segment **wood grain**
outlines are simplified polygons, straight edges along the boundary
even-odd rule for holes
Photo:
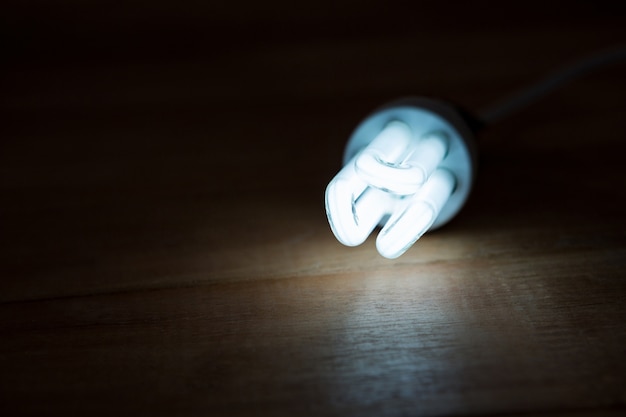
[[[483,0],[448,14],[449,5],[422,5],[423,24],[411,24],[419,6],[400,3],[340,2],[333,7],[305,1],[301,10],[276,0],[265,8],[253,3],[215,5],[155,3],[143,10],[132,2],[107,9],[59,1],[56,8],[34,1],[33,19],[19,2],[8,7],[9,64],[2,70],[4,124],[0,152],[0,415],[122,415],[589,416],[626,414],[626,215],[624,209],[626,133],[625,63],[596,71],[481,133],[479,181],[465,209],[451,224],[422,238],[409,252],[393,262],[377,256],[371,237],[362,247],[346,248],[337,243],[327,225],[323,204],[324,187],[337,170],[349,131],[373,108],[402,95],[435,95],[477,110],[564,64],[625,40],[623,7],[618,3],[551,3],[540,13],[541,1],[510,9]]]

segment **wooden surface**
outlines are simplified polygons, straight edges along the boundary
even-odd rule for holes
[[[338,170],[344,144],[354,126],[371,110],[389,100],[408,95],[442,96],[476,111],[569,62],[626,41],[624,7],[618,2],[525,2],[524,8],[479,0],[471,5],[339,2],[212,4],[92,5],[62,2],[10,3],[4,16],[8,58],[2,70],[2,137],[0,157],[0,415],[136,415],[541,416],[623,415],[626,411],[626,214],[624,208],[626,137],[626,65],[620,64],[594,72],[482,133],[477,187],[464,211],[445,228],[425,236],[403,257],[391,262],[377,255],[372,238],[356,249],[337,244],[328,226],[323,207],[323,188]]]

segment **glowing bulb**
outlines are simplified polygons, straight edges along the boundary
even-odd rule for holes
[[[437,169],[429,178],[422,188],[414,195],[403,200],[401,204],[394,210],[378,236],[376,242],[377,249],[382,256],[392,259],[401,255],[430,228],[453,191],[456,180],[450,171],[443,169]]]
[[[446,118],[429,107],[442,107],[438,103],[422,99],[383,108],[364,121],[354,133],[347,146],[344,167],[329,184],[326,190],[326,211],[331,229],[340,242],[348,246],[357,246],[364,242],[378,224],[383,227],[376,240],[377,249],[383,257],[396,258],[402,254],[427,231],[441,225],[454,216],[467,198],[473,177],[473,154],[467,138],[462,136],[457,129],[460,118]]]
[[[425,174],[419,165],[412,165],[404,162],[413,150],[414,146],[410,129],[406,124],[398,121],[391,121],[355,159],[355,169],[358,176],[370,186],[392,193],[400,195],[414,194],[425,179]]]
[[[363,243],[385,214],[391,199],[391,195],[375,188],[369,187],[367,183],[357,176],[354,167],[354,160],[341,170],[328,186],[326,192],[326,210],[331,228],[338,240],[346,246],[356,246]]]

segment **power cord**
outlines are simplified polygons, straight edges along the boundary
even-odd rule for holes
[[[626,47],[622,46],[617,48],[613,48],[591,56],[585,59],[576,62],[548,76],[541,81],[527,88],[521,90],[479,113],[478,118],[482,125],[490,125],[529,105],[552,92],[567,83],[583,76],[591,71],[626,59]]]

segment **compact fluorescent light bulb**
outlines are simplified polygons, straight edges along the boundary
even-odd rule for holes
[[[364,242],[377,225],[383,226],[376,240],[376,248],[382,256],[392,259],[401,255],[426,232],[442,225],[451,219],[460,209],[468,197],[474,176],[475,164],[475,151],[471,129],[460,114],[452,107],[443,103],[426,99],[409,99],[396,102],[382,108],[372,114],[359,125],[348,142],[344,156],[344,167],[328,185],[325,196],[326,211],[330,226],[337,239],[344,245],[357,246]]]

